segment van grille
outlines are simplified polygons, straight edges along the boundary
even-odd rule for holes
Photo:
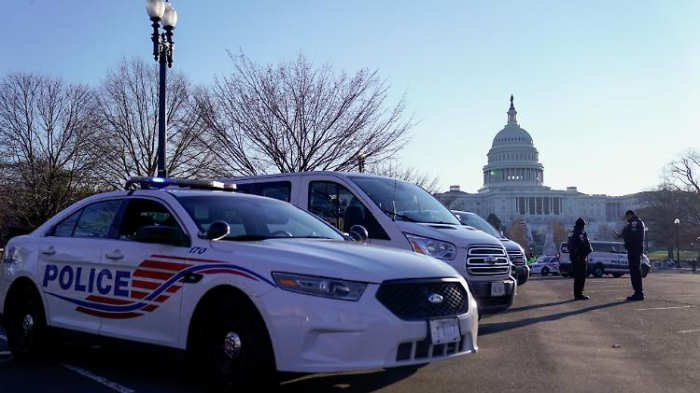
[[[508,258],[504,249],[502,248],[482,246],[477,246],[473,247],[470,247],[468,251],[466,267],[469,274],[476,276],[490,276],[508,274],[510,271],[510,267]]]
[[[522,252],[518,250],[511,250],[513,251],[508,251],[508,255],[510,258],[511,262],[515,265],[520,266],[525,265],[526,261],[524,256]]]

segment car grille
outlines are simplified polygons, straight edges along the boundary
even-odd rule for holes
[[[468,273],[475,276],[487,276],[508,274],[510,271],[509,261],[503,248],[491,247],[481,247],[477,246],[469,248],[466,265]]]
[[[441,280],[403,280],[385,282],[380,287],[376,295],[377,299],[388,309],[400,319],[412,321],[417,320],[426,320],[432,318],[462,315],[468,311],[468,296],[464,287],[459,281]],[[428,300],[433,295],[440,295],[443,300],[439,303],[433,303]]]
[[[396,361],[410,361],[424,359],[429,359],[443,357],[456,354],[457,353],[463,351],[465,336],[462,336],[462,339],[458,342],[435,345],[431,344],[429,338],[421,341],[409,342],[400,344],[397,351]]]
[[[509,251],[507,252],[510,259],[513,264],[520,266],[525,265],[526,261],[524,256],[522,252],[518,250],[512,250],[514,251]]]

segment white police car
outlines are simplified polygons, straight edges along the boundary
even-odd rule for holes
[[[104,193],[84,199],[49,220],[29,235],[10,240],[0,267],[0,319],[6,329],[11,352],[19,362],[42,356],[49,345],[48,332],[79,333],[177,349],[191,355],[203,376],[215,386],[233,388],[269,381],[271,370],[298,372],[331,372],[421,364],[476,351],[478,313],[465,281],[454,269],[432,257],[399,250],[369,246],[350,241],[329,225],[293,205],[269,198],[208,189],[223,186],[215,182],[181,182],[159,179],[139,179],[142,189]]]

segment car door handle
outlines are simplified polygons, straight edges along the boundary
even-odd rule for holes
[[[47,255],[52,255],[56,253],[56,251],[53,246],[51,246],[49,247],[41,250],[41,253]]]
[[[116,251],[113,253],[109,253],[105,254],[105,257],[109,259],[116,260],[118,260],[124,258],[124,255],[119,252],[120,251]]]

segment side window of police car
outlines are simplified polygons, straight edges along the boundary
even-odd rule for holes
[[[92,238],[109,238],[111,226],[120,208],[122,201],[118,200],[109,200],[111,201],[98,202],[83,208],[72,214],[57,225],[53,229],[48,235],[59,237]]]
[[[152,200],[135,198],[129,200],[128,204],[120,224],[118,235],[118,240],[135,240],[137,232],[142,228],[148,226],[161,226],[175,228],[179,234],[184,237],[184,233],[171,212],[162,204]]]
[[[369,238],[374,239],[391,240],[368,209],[346,188],[339,184],[332,182],[311,182],[309,192],[308,210],[312,213],[317,215],[341,231],[348,232],[353,225],[361,225],[366,228],[369,234]]]

